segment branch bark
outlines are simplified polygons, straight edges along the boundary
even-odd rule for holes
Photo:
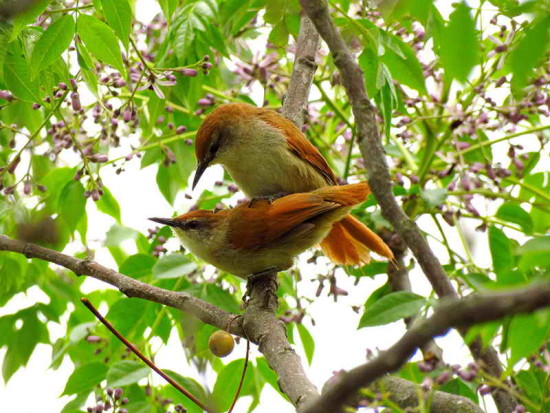
[[[391,223],[396,231],[407,244],[438,296],[453,298],[459,297],[443,268],[416,224],[406,215],[393,196],[389,171],[375,118],[375,110],[366,92],[363,72],[358,65],[330,16],[326,0],[301,0],[302,7],[314,24],[317,30],[330,49],[335,64],[340,72],[343,84],[350,99],[357,128],[357,141],[364,159],[369,183],[373,193],[381,208],[382,215]],[[503,373],[497,353],[491,346],[483,351],[478,341],[469,346],[471,352],[489,374],[498,379]],[[500,413],[511,413],[517,403],[512,396],[504,391],[496,391],[493,396]]]
[[[280,388],[297,408],[311,402],[320,396],[316,388],[307,377],[300,359],[291,346],[287,338],[285,325],[275,314],[278,306],[277,295],[277,274],[273,273],[260,279],[251,286],[250,297],[244,313],[242,325],[246,334],[251,341],[258,343],[260,352],[265,356],[269,365],[278,375],[278,381]]]
[[[176,292],[160,288],[141,282],[103,266],[95,261],[78,259],[56,251],[33,244],[11,239],[4,235],[0,235],[0,250],[16,252],[24,255],[28,258],[38,258],[59,265],[72,271],[78,276],[83,275],[92,277],[116,287],[126,296],[145,299],[175,308],[193,315],[205,323],[212,325],[244,338],[243,328],[237,323],[230,323],[237,316],[221,309],[205,301],[183,292]]]
[[[355,368],[342,375],[341,379],[331,387],[317,400],[303,409],[300,413],[329,413],[340,412],[347,400],[361,388],[367,386],[389,372],[397,371],[413,354],[420,347],[436,336],[443,335],[452,327],[458,328],[470,326],[474,324],[496,320],[506,316],[521,313],[528,313],[544,307],[550,306],[550,282],[535,284],[527,288],[504,292],[475,295],[462,299],[445,299],[430,318],[419,321],[406,332],[395,344],[371,361]]]
[[[290,82],[283,104],[281,114],[288,119],[300,127],[304,124],[306,118],[308,98],[316,69],[315,57],[320,45],[320,37],[310,19],[304,15],[301,19],[301,25],[296,47],[296,52],[292,74]]]

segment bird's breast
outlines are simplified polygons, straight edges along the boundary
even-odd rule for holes
[[[250,197],[266,196],[281,193],[307,192],[320,187],[328,185],[325,179],[315,168],[290,151],[285,139],[273,138],[274,139],[250,141],[240,144],[238,150],[228,152],[220,161],[243,192]]]

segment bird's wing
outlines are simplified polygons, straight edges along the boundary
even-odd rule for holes
[[[272,110],[262,109],[259,113],[260,118],[265,122],[281,130],[285,136],[290,149],[296,156],[308,163],[321,174],[329,185],[333,185],[337,184],[337,180],[332,170],[323,156],[319,151],[305,136],[294,123],[281,116]]]
[[[247,249],[251,250],[271,246],[279,242],[288,236],[302,234],[314,228],[314,224],[307,221],[323,213],[339,208],[341,204],[325,200],[321,197],[310,193],[300,193],[286,196],[276,200],[270,204],[265,202],[243,205],[234,209],[234,215],[231,220],[230,227],[230,242],[232,247],[238,249]]]

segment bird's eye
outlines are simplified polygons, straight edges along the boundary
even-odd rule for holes
[[[209,149],[211,154],[214,155],[216,154],[219,148],[219,141],[217,140],[211,144]]]
[[[197,229],[199,227],[199,223],[200,222],[192,220],[194,221],[190,221],[184,226],[189,229]]]

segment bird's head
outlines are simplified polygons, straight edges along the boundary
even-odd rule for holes
[[[184,245],[189,241],[199,241],[203,242],[207,241],[211,238],[214,231],[223,220],[224,214],[222,213],[205,210],[195,210],[173,218],[149,218],[150,220],[161,224],[170,226]]]
[[[195,152],[198,163],[193,182],[192,188],[194,189],[204,172],[209,166],[220,162],[220,158],[230,149],[239,137],[243,135],[242,130],[247,127],[254,118],[257,108],[251,105],[242,103],[229,103],[221,105],[211,112],[205,119],[197,131],[195,145]]]

